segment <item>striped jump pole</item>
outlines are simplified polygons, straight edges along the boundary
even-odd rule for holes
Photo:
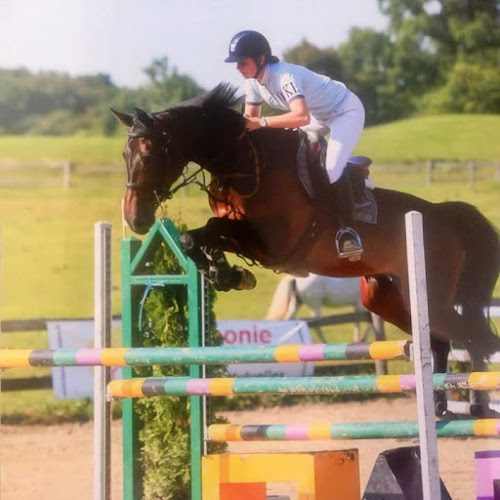
[[[263,346],[228,347],[224,346],[181,348],[128,348],[82,349],[65,348],[52,350],[0,349],[0,368],[68,366],[136,366],[204,364],[251,363],[290,363],[335,360],[383,360],[408,359],[411,342],[402,340],[400,341],[383,341],[368,343],[353,343]]]
[[[208,433],[209,440],[216,442],[255,441],[315,441],[345,439],[413,438],[417,438],[419,434],[418,422],[371,422],[367,423],[304,424],[241,425],[217,424],[209,426]],[[436,422],[437,437],[500,437],[500,419],[479,419],[477,420],[463,420],[441,421]]]
[[[131,380],[113,380],[108,386],[108,396],[115,398],[137,398],[167,395],[186,396],[225,396],[241,394],[282,394],[295,395],[318,394],[401,393],[415,391],[417,382],[415,375],[405,375],[317,377],[266,377],[195,379],[183,377],[138,378]],[[442,374],[434,374],[432,378],[433,385],[435,390],[460,389],[489,390],[500,388],[500,372],[470,372],[472,373]]]

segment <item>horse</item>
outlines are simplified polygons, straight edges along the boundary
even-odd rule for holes
[[[333,307],[352,306],[356,317],[353,338],[354,342],[365,341],[371,329],[375,331],[380,324],[380,318],[372,312],[371,317],[372,325],[362,334],[359,318],[359,314],[366,311],[361,299],[361,280],[357,278],[337,278],[310,273],[308,277],[295,277],[287,274],[281,279],[274,293],[266,316],[266,320],[287,320],[295,317],[302,303],[307,305],[316,319],[321,318],[322,306]],[[326,343],[320,325],[316,329],[321,342]]]
[[[339,258],[334,241],[339,225],[339,219],[329,211],[320,194],[307,190],[297,168],[302,136],[298,130],[263,128],[248,133],[245,127],[245,118],[235,108],[239,100],[237,89],[223,82],[209,92],[163,111],[150,114],[137,108],[133,115],[112,110],[117,118],[129,128],[123,154],[128,172],[123,209],[125,219],[133,231],[144,235],[153,224],[158,204],[170,198],[180,187],[195,182],[206,191],[213,215],[204,226],[184,232],[180,240],[186,252],[220,289],[247,289],[255,286],[255,278],[247,268],[228,265],[224,252],[232,252],[247,262],[298,276],[306,276],[309,272],[335,277],[364,277],[361,294],[365,307],[411,335],[411,322],[406,249],[405,214],[410,211],[419,211],[423,218],[430,330],[435,372],[446,372],[450,342],[455,341],[469,351],[473,371],[483,371],[490,355],[500,349],[500,339],[494,331],[487,311],[500,270],[500,239],[498,231],[476,207],[461,201],[433,203],[410,194],[376,187],[372,192],[377,206],[377,221],[358,220],[357,229],[365,246],[362,259],[354,262]],[[470,408],[473,415],[490,415],[488,393],[472,390]],[[435,396],[436,415],[446,414],[446,398],[438,392]],[[186,169],[190,161],[199,166],[194,173]],[[318,163],[314,171],[322,170]]]

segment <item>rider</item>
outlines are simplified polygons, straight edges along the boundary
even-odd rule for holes
[[[363,105],[357,96],[342,83],[311,71],[304,67],[280,61],[272,52],[267,39],[260,33],[250,30],[238,32],[229,43],[229,54],[224,62],[237,62],[237,68],[246,81],[246,99],[245,106],[246,128],[251,131],[264,127],[279,128],[301,128],[325,135],[330,133],[326,158],[326,168],[330,182],[329,195],[329,202],[332,212],[337,214],[340,220],[341,227],[336,236],[337,251],[340,257],[352,260],[359,260],[363,251],[361,240],[354,227],[354,200],[350,180],[344,168],[363,130],[365,114]],[[261,116],[263,100],[273,108],[285,111],[284,114],[266,117]]]

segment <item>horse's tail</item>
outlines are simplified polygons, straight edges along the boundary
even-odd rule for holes
[[[500,235],[496,228],[472,205],[462,202],[447,202],[442,204],[446,208],[446,212],[452,216],[465,253],[465,260],[455,298],[456,304],[459,308],[460,314],[472,325],[470,334],[473,346],[479,344],[482,351],[487,356],[500,350],[500,339],[497,335],[489,316],[489,308],[494,290],[500,271]],[[472,339],[480,333],[481,340]]]
[[[295,279],[293,276],[284,276],[280,281],[273,296],[266,318],[268,320],[281,320],[290,319],[295,313],[298,307],[297,303],[297,299]]]

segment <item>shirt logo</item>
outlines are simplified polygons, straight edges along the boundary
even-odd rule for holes
[[[293,82],[289,82],[282,86],[282,89],[284,93],[284,96],[287,98],[291,97],[298,93],[298,91],[294,85]]]

